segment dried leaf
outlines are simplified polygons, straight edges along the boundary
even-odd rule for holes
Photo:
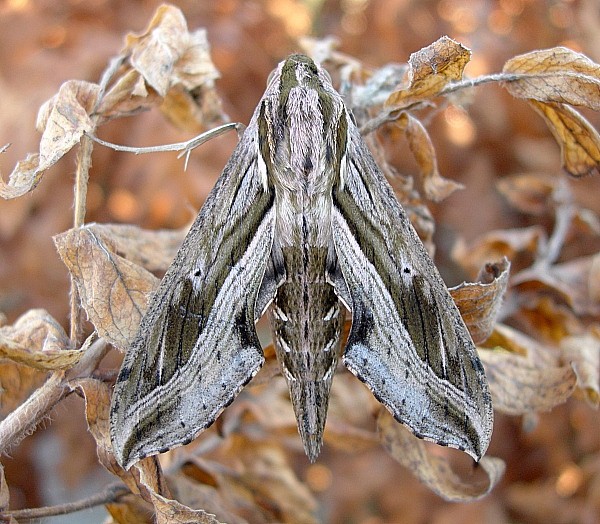
[[[152,500],[156,513],[156,524],[220,524],[216,517],[202,510],[194,510],[174,500],[166,498],[156,493],[152,493]]]
[[[505,257],[510,260],[512,265],[519,267],[519,258],[526,258],[529,265],[533,260],[538,251],[540,243],[547,241],[544,229],[540,226],[532,226],[526,228],[499,230],[491,231],[477,238],[468,245],[461,241],[457,242],[452,251],[452,257],[468,272],[474,274],[490,260],[499,260]]]
[[[119,466],[114,456],[109,431],[110,397],[110,388],[106,383],[90,378],[74,380],[73,385],[81,390],[85,398],[86,418],[90,432],[96,441],[98,455],[101,463],[109,471],[120,477],[133,493],[140,493],[148,502],[150,498],[147,490],[166,493],[168,492],[157,458],[151,457],[139,460],[129,472]],[[142,478],[143,486],[139,485]]]
[[[503,258],[501,262],[484,264],[476,283],[464,283],[449,290],[450,294],[458,307],[473,339],[476,344],[483,342],[488,338],[492,331],[499,313],[504,295],[507,289],[510,267],[509,259]]]
[[[561,348],[564,353],[564,358],[571,363],[577,378],[577,385],[583,392],[588,403],[597,409],[600,404],[600,339],[598,330],[591,332],[584,335],[567,337],[561,341]]]
[[[44,310],[38,309],[29,311],[23,315],[11,326],[4,326],[0,328],[0,357],[44,371],[50,370],[69,369],[79,361],[84,352],[70,349],[70,341],[60,324]]]
[[[432,44],[411,55],[409,59],[409,84],[408,88],[399,90],[391,94],[386,101],[385,105],[400,108],[405,107],[428,98],[436,96],[450,81],[461,80],[464,68],[471,58],[471,51],[445,35]]]
[[[158,279],[140,266],[131,262],[116,254],[114,247],[107,238],[100,238],[91,227],[82,227],[69,230],[54,237],[55,244],[61,258],[74,278],[79,292],[81,303],[99,334],[118,348],[127,348],[137,329],[141,318],[147,307],[148,298],[158,283]]]
[[[593,295],[593,285],[596,274],[593,269],[597,256],[576,258],[561,264],[555,264],[549,267],[545,266],[533,266],[520,272],[514,276],[512,283],[513,287],[523,293],[535,294],[539,297],[546,295],[551,297],[558,303],[567,304],[577,315],[596,315],[600,313],[600,305]]]
[[[501,324],[497,324],[491,336],[486,342],[486,346],[497,349],[479,349],[479,354],[486,371],[494,403],[494,409],[511,414],[524,414],[541,411],[547,411],[566,401],[575,389],[577,380],[572,368],[556,347],[542,344],[514,328]]]
[[[72,147],[78,143],[85,132],[92,132],[95,126],[89,115],[94,109],[100,89],[98,85],[87,82],[71,80],[64,83],[60,88],[58,93],[44,104],[39,111],[36,127],[42,134],[40,145],[39,171],[47,169],[63,157]]]
[[[29,153],[25,159],[18,162],[10,175],[7,184],[0,176],[0,196],[5,199],[13,199],[23,195],[35,188],[41,179],[43,171],[39,169],[39,153]]]
[[[543,117],[561,148],[562,167],[570,174],[574,176],[582,176],[598,172],[600,164],[600,136],[594,127],[579,113],[569,106],[556,103],[544,103],[529,99],[529,104]]]
[[[165,271],[171,264],[189,228],[185,227],[177,230],[145,230],[133,225],[121,224],[89,224],[87,229],[109,246],[114,253],[150,271]]]
[[[8,509],[9,505],[9,490],[6,481],[4,473],[4,469],[2,464],[0,464],[0,512],[3,512]]]
[[[89,116],[95,106],[99,92],[99,86],[88,82],[71,80],[64,83],[60,88],[58,93],[44,104],[39,111],[36,127],[42,134],[39,154],[29,154],[26,159],[18,163],[9,178],[8,185],[0,178],[0,196],[6,199],[15,198],[24,194],[34,189],[41,179],[42,173],[62,158],[74,145],[78,144],[83,134],[94,130],[94,124]]]
[[[277,520],[292,524],[314,524],[318,522],[315,516],[317,505],[316,501],[307,486],[300,481],[290,465],[283,451],[271,445],[259,445],[252,448],[246,445],[235,454],[245,464],[246,468],[243,477],[243,481],[253,493],[255,497],[268,507],[278,516]]]
[[[0,464],[0,514],[2,514],[9,509],[9,490],[8,485],[5,478],[4,469],[2,464]],[[15,518],[11,515],[8,516],[2,515],[2,522],[9,524],[18,524]]]
[[[181,84],[189,91],[214,81],[219,75],[210,58],[208,41],[205,30],[201,29],[192,33],[188,32],[187,24],[182,12],[177,8],[166,4],[159,7],[148,27],[141,35],[129,34],[126,38],[126,47],[124,52],[130,54],[130,61],[132,65],[160,95],[164,97],[172,85]]]
[[[244,499],[240,504],[236,504],[236,496],[231,493],[236,489],[231,484],[228,477],[216,463],[211,463],[215,470],[221,469],[221,473],[217,471],[209,471],[199,465],[200,460],[188,461],[184,468],[185,474],[181,472],[168,477],[168,483],[173,493],[173,498],[188,507],[196,509],[203,508],[206,513],[215,515],[216,518],[229,524],[245,524],[254,520],[259,521],[260,515],[249,515],[248,499]],[[245,519],[234,513],[229,508],[234,508],[245,515]],[[204,477],[196,482],[197,475]]]
[[[395,420],[387,411],[382,409],[378,418],[378,428],[383,446],[387,449],[394,459],[409,469],[429,488],[447,501],[462,502],[477,500],[485,496],[492,490],[502,477],[505,467],[504,463],[501,459],[490,457],[484,457],[480,460],[479,465],[487,476],[488,480],[487,484],[470,484],[465,482],[454,473],[445,459],[429,452],[426,444],[417,438],[406,428]]]
[[[138,112],[146,108],[155,105],[158,99],[158,95],[153,91],[148,91],[143,78],[137,70],[129,70],[119,77],[116,81],[105,94],[99,102],[96,112],[102,119],[103,122],[114,118],[127,116]]]
[[[514,57],[505,63],[503,72],[518,74],[520,78],[506,83],[505,86],[512,95],[519,98],[536,100],[540,102],[553,102],[587,107],[596,110],[600,110],[600,66],[584,55],[563,47],[534,51]]]
[[[553,198],[554,193],[557,187],[558,177],[545,173],[523,173],[502,178],[496,185],[501,194],[508,200],[513,207],[524,213],[537,216],[546,215],[554,211],[555,205]]]
[[[397,120],[398,125],[403,129],[408,141],[409,147],[419,167],[423,181],[423,186],[427,198],[437,202],[443,200],[456,190],[463,188],[462,184],[452,181],[441,176],[438,170],[436,155],[434,148],[428,133],[421,122],[406,112],[402,112],[399,116]]]

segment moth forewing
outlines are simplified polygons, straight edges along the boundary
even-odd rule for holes
[[[117,460],[126,468],[139,459],[162,452],[190,441],[212,423],[262,365],[264,358],[254,326],[259,289],[263,308],[272,298],[275,288],[265,275],[273,241],[275,218],[273,189],[265,189],[257,169],[257,117],[256,113],[236,149],[204,205],[152,299],[135,338],[128,350],[115,385],[111,409],[111,439]]]
[[[355,126],[350,121],[345,184],[334,186],[333,238],[339,264],[352,304],[352,326],[343,357],[344,364],[364,382],[393,415],[419,437],[463,450],[478,460],[485,453],[491,437],[493,418],[491,399],[484,371],[469,333],[439,273],[395,196],[391,187],[377,166]]]
[[[491,435],[492,413],[487,382],[470,336],[438,272],[373,159],[326,72],[304,55],[292,55],[274,71],[247,129],[157,291],[126,356],[116,384],[111,411],[111,439],[119,462],[126,467],[139,459],[185,443],[209,426],[262,365],[263,357],[253,324],[269,304],[277,357],[288,386],[305,452],[314,461],[321,449],[331,383],[338,360],[344,305],[352,312],[352,327],[343,356],[344,364],[365,383],[396,418],[421,437],[465,450],[477,459],[484,453]]]

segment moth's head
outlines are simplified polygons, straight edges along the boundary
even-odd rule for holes
[[[331,83],[331,78],[326,70],[317,65],[310,57],[302,54],[291,54],[285,61],[281,62],[278,66],[269,76],[267,82],[268,89],[276,89],[280,92],[287,93],[294,87],[301,87],[312,88],[320,91],[332,89]]]

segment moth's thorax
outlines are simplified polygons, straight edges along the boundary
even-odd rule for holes
[[[266,101],[274,125],[270,128],[273,134],[269,138],[269,178],[274,188],[277,211],[278,236],[282,245],[296,245],[300,240],[299,231],[308,227],[308,235],[304,235],[304,240],[316,246],[327,246],[330,240],[331,202],[332,189],[338,175],[332,160],[339,146],[336,141],[338,121],[343,110],[342,101],[326,91],[314,80],[307,85],[297,85],[289,89],[284,99],[278,96]]]

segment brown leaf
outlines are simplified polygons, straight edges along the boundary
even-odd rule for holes
[[[596,330],[580,336],[574,336],[568,337],[562,340],[560,346],[564,353],[564,357],[566,361],[570,362],[577,377],[577,385],[583,392],[588,403],[597,409],[600,403],[600,333]]]
[[[423,186],[426,196],[433,201],[438,202],[446,198],[456,190],[463,188],[462,184],[452,181],[441,176],[438,170],[437,161],[435,151],[429,135],[425,128],[420,121],[406,112],[402,112],[399,116],[397,120],[398,125],[403,129],[408,141],[409,147],[419,167],[423,181]]]
[[[501,194],[508,200],[513,207],[524,213],[537,216],[545,215],[554,212],[555,203],[553,197],[558,181],[557,177],[547,173],[523,173],[502,178],[496,185]]]
[[[0,328],[0,357],[44,371],[50,370],[69,369],[79,361],[84,352],[70,349],[70,341],[60,324],[44,310],[38,309],[29,311],[23,315],[11,326],[4,326]]]
[[[474,274],[490,260],[499,260],[505,257],[510,260],[512,265],[519,267],[519,258],[526,258],[529,265],[537,254],[540,242],[546,242],[546,235],[544,229],[540,226],[532,226],[526,228],[499,230],[491,231],[480,236],[468,245],[461,241],[457,242],[452,251],[452,257],[468,272]]]
[[[560,264],[554,264],[549,267],[543,266],[533,266],[522,271],[515,275],[512,282],[513,287],[523,293],[536,294],[540,297],[544,295],[550,296],[558,303],[567,304],[577,315],[596,315],[600,313],[600,305],[594,294],[595,279],[598,275],[596,268],[598,255],[593,256],[576,258]]]
[[[557,103],[544,103],[529,99],[529,104],[544,118],[561,149],[562,166],[568,173],[574,176],[582,176],[598,172],[600,164],[600,136],[594,127],[579,113],[569,106]]]
[[[236,489],[228,480],[232,477],[227,476],[219,464],[210,462],[216,471],[201,470],[199,463],[203,460],[194,460],[186,463],[182,471],[177,474],[168,476],[168,484],[174,494],[175,499],[189,508],[198,509],[203,509],[206,513],[215,515],[216,519],[232,524],[245,524],[250,521],[248,499],[244,499],[240,504],[236,504],[236,496],[232,493]],[[245,519],[234,513],[231,508],[245,515]],[[206,476],[199,481],[194,480],[198,474]],[[261,515],[252,515],[257,521]],[[233,476],[238,477],[234,472]]]
[[[315,516],[317,505],[315,498],[305,484],[300,481],[290,465],[285,454],[282,450],[270,445],[258,445],[251,448],[247,445],[242,447],[236,455],[244,464],[246,469],[243,475],[243,481],[253,493],[255,498],[259,500],[274,512],[278,521],[294,524],[313,524],[318,522]]]
[[[29,154],[26,159],[18,163],[9,178],[8,184],[0,179],[0,196],[6,199],[18,197],[34,189],[41,179],[42,173],[62,158],[74,145],[78,144],[83,134],[94,130],[95,126],[89,116],[95,105],[99,91],[99,86],[88,82],[71,80],[64,83],[57,94],[42,105],[39,111],[36,127],[43,134],[40,143],[39,154]]]
[[[0,464],[0,512],[3,512],[8,509],[9,505],[9,490],[6,481],[4,473],[4,468],[2,464]]]
[[[476,344],[483,342],[488,338],[492,331],[502,304],[503,298],[507,288],[510,268],[510,263],[507,258],[503,258],[499,263],[487,263],[482,269],[478,278],[478,282],[470,283],[464,283],[449,290],[452,297],[460,311],[462,317],[466,324],[473,339]]]
[[[89,115],[95,107],[100,88],[97,84],[81,81],[70,80],[64,83],[60,88],[58,93],[44,104],[40,108],[36,125],[38,131],[42,132],[42,137],[40,143],[40,153],[38,169],[43,171],[53,165],[69,151],[72,147],[78,143],[85,132],[92,132],[95,126]]]
[[[10,175],[7,184],[0,176],[0,196],[5,199],[12,199],[23,195],[35,188],[41,179],[43,171],[39,169],[39,153],[29,153],[25,159],[18,162]]]
[[[126,116],[136,113],[146,108],[155,105],[158,99],[158,95],[153,91],[148,91],[144,79],[137,70],[128,70],[118,78],[115,82],[108,90],[99,102],[96,111],[103,121]]]
[[[0,464],[0,515],[9,509],[9,490],[8,485],[6,481],[4,472],[4,468],[2,464]],[[7,516],[2,516],[2,523],[13,524],[18,524],[15,518],[11,515]]]
[[[505,83],[506,89],[515,97],[526,99],[532,99],[542,102],[551,102],[583,106],[596,110],[600,110],[600,66],[584,55],[563,47],[557,47],[549,49],[538,50],[514,57],[505,63],[503,72],[518,74],[520,78]]]
[[[505,467],[504,463],[501,459],[490,457],[484,457],[480,460],[479,465],[487,476],[488,483],[467,483],[457,476],[444,457],[434,455],[428,449],[427,444],[417,438],[406,428],[395,420],[387,410],[381,409],[377,423],[382,443],[395,460],[409,469],[430,489],[446,500],[456,502],[464,502],[476,500],[485,496],[492,490],[502,477]]]
[[[494,333],[485,345],[496,345],[495,349],[479,348],[479,356],[484,366],[493,400],[494,409],[508,414],[517,415],[550,410],[557,405],[564,403],[572,394],[575,388],[577,379],[571,365],[561,363],[558,354],[550,348],[545,348],[529,337],[507,326],[497,325]]]
[[[156,493],[152,493],[152,500],[156,513],[156,524],[220,524],[220,522],[215,516],[205,512],[206,511],[192,509],[174,500],[166,498]]]
[[[400,108],[405,107],[428,98],[436,96],[450,81],[461,80],[464,68],[471,58],[471,51],[445,35],[432,44],[411,55],[409,59],[409,69],[408,73],[409,83],[408,87],[392,93],[386,101],[385,105]]]
[[[132,65],[160,95],[164,97],[172,85],[181,84],[189,91],[205,84],[213,82],[219,75],[210,58],[208,41],[204,28],[192,33],[188,32],[187,24],[182,12],[177,8],[166,4],[159,7],[148,27],[141,35],[129,34],[126,38],[125,52],[130,54],[130,61]]]
[[[95,233],[93,228],[83,227],[69,230],[54,237],[55,244],[61,258],[74,278],[79,292],[81,303],[99,334],[118,348],[127,348],[137,329],[141,318],[147,307],[148,298],[158,283],[158,279],[140,266],[116,254],[115,249],[108,237],[101,237]]]
[[[108,244],[114,253],[150,271],[165,271],[171,264],[189,228],[188,226],[177,230],[145,230],[133,225],[121,224],[89,224],[87,229]]]

